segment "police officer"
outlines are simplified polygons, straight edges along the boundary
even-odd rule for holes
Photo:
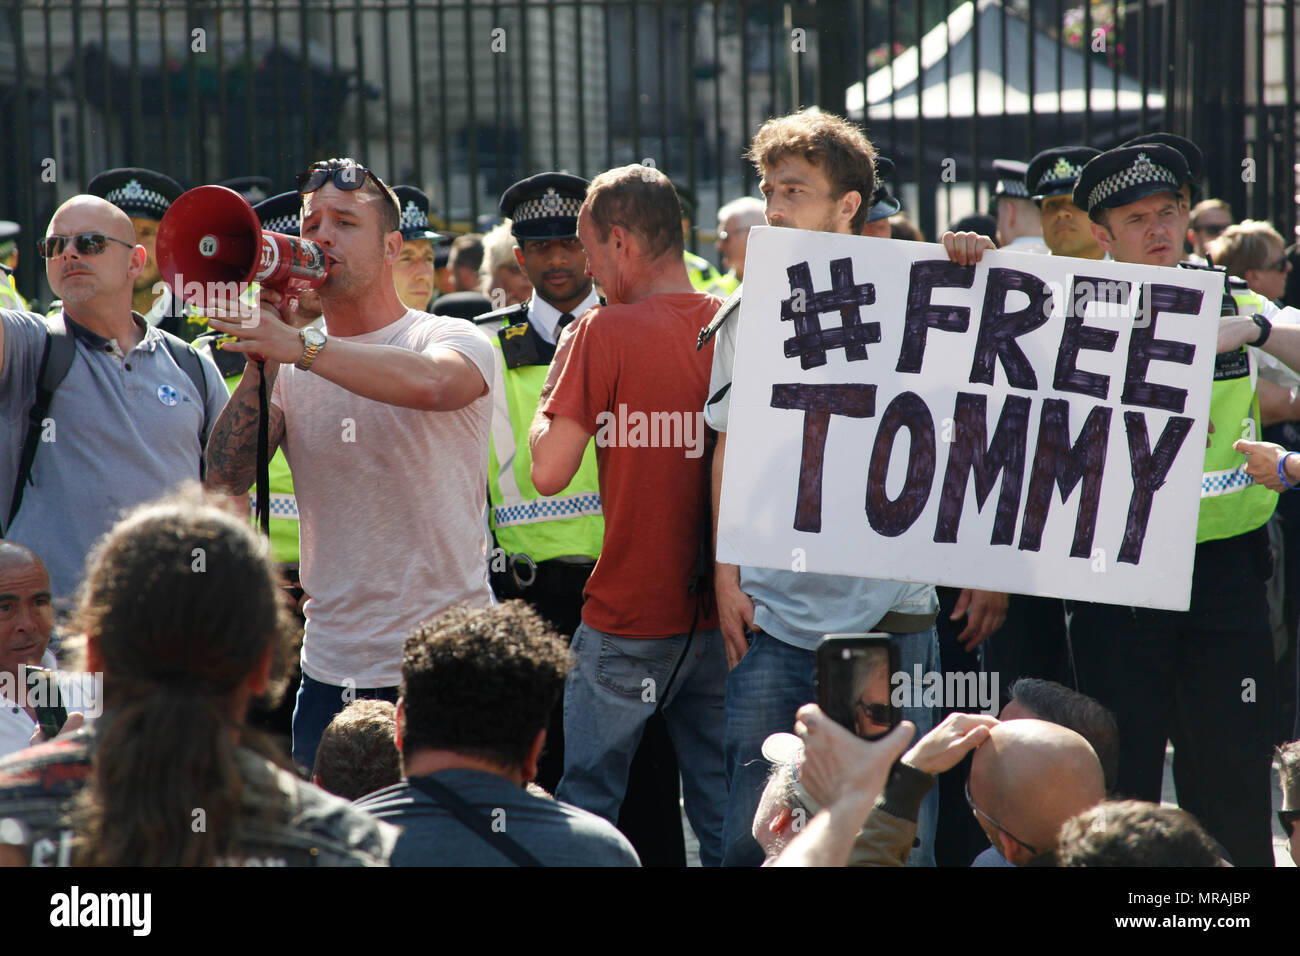
[[[724,275],[706,259],[685,249],[683,254],[689,279],[694,287],[698,290],[723,297],[730,295],[741,284],[734,276]],[[683,235],[689,243],[691,226],[696,216],[697,204],[693,191],[688,187],[674,184],[681,209],[681,220]]]
[[[594,447],[589,445],[574,481],[557,497],[539,496],[529,477],[528,433],[560,332],[600,302],[586,269],[586,255],[576,235],[577,214],[586,193],[586,179],[552,171],[532,176],[510,187],[501,198],[501,213],[510,219],[516,241],[515,256],[533,284],[534,295],[523,302],[479,316],[474,321],[487,331],[500,354],[494,391],[498,399],[492,424],[489,469],[489,522],[496,539],[491,582],[499,598],[525,597],[564,634],[572,634],[581,619],[582,589],[600,551],[603,535]]]
[[[1179,803],[1200,819],[1238,865],[1272,865],[1269,822],[1271,725],[1275,687],[1272,644],[1264,585],[1269,569],[1265,524],[1274,511],[1278,495],[1248,478],[1243,456],[1232,448],[1245,423],[1257,435],[1259,422],[1254,350],[1235,346],[1217,355],[1210,404],[1213,432],[1205,455],[1190,610],[1183,613],[1067,601],[1068,627],[1081,689],[1113,710],[1119,726],[1120,758],[1117,791],[1152,802],[1160,799],[1166,739],[1174,740]],[[1187,226],[1189,169],[1183,153],[1162,143],[1144,143],[1102,153],[1085,165],[1073,192],[1074,205],[1087,209],[1094,238],[1117,261],[1162,266],[1178,265]],[[1296,365],[1300,362],[1291,346],[1291,328],[1275,331],[1262,313],[1228,319],[1221,325],[1220,338],[1262,347]],[[1225,294],[1224,311],[1231,316],[1252,302]]]
[[[871,198],[871,204],[866,221],[859,233],[864,236],[882,238],[891,238],[891,227],[889,219],[901,210],[901,202],[890,192],[888,181],[893,178],[895,171],[895,164],[887,157],[877,154],[875,162],[876,186]]]
[[[270,198],[274,187],[272,182],[269,178],[260,176],[242,176],[224,180],[216,184],[230,189],[238,193],[254,206]]]
[[[994,212],[997,222],[997,239],[1000,249],[1037,254],[1049,254],[1049,249],[1043,241],[1040,211],[1031,198],[1025,183],[1026,163],[1008,159],[993,159],[992,167],[997,177],[994,190]]]
[[[489,522],[496,541],[490,566],[493,589],[500,599],[520,597],[534,605],[564,636],[572,635],[580,622],[584,587],[599,554],[604,534],[594,444],[590,442],[574,479],[558,496],[540,496],[531,482],[528,435],[559,337],[565,327],[602,303],[587,272],[586,254],[576,235],[578,212],[586,195],[587,181],[575,175],[546,171],[513,184],[501,197],[500,212],[510,220],[517,243],[514,254],[532,283],[534,294],[524,302],[478,316],[474,321],[487,331],[499,353],[492,393],[497,396],[490,432],[489,473]],[[662,714],[649,721],[630,771],[627,791],[618,823],[647,865],[684,864],[677,767]],[[562,702],[555,710],[537,777],[539,784],[553,792],[563,772]]]
[[[1080,172],[1086,163],[1099,154],[1099,150],[1082,146],[1062,146],[1043,150],[1031,159],[1025,172],[1026,190],[1039,206],[1043,240],[1052,255],[1100,260],[1105,255],[1092,233],[1086,212],[1074,205],[1072,194]]]
[[[22,311],[28,311],[28,304],[17,290],[13,274],[17,264],[18,254],[17,241],[22,229],[18,223],[6,220],[0,220],[0,308]]]
[[[1201,199],[1205,165],[1203,152],[1195,143],[1185,137],[1162,131],[1158,131],[1139,135],[1122,144],[1120,148],[1152,143],[1164,145],[1174,149],[1182,155],[1188,166],[1188,179],[1179,190],[1189,205]]]
[[[148,252],[145,267],[135,281],[132,309],[142,315],[148,323],[179,336],[186,341],[193,341],[205,328],[205,319],[176,299],[170,288],[163,284],[157,263],[155,245],[159,224],[170,205],[184,191],[177,182],[164,174],[138,167],[108,169],[94,177],[87,186],[87,193],[101,197],[117,206],[131,218],[137,241]]]
[[[436,260],[435,243],[444,238],[438,233],[431,230],[428,217],[429,199],[423,191],[411,185],[400,185],[393,188],[401,209],[399,227],[403,240],[402,248],[394,268],[394,278],[399,297],[408,308],[427,312],[436,291]]]

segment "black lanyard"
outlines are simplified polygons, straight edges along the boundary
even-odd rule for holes
[[[474,809],[461,797],[449,788],[428,776],[407,778],[408,784],[423,792],[458,819],[462,824],[507,857],[517,866],[537,867],[543,865],[539,860],[504,832],[494,832],[488,818]]]

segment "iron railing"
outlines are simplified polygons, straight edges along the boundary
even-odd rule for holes
[[[853,116],[897,167],[896,191],[923,232],[932,238],[959,214],[988,208],[994,157],[1027,159],[1041,148],[1081,141],[1104,149],[1140,132],[1163,128],[1191,136],[1206,150],[1208,194],[1229,200],[1237,214],[1271,219],[1287,237],[1296,230],[1295,7],[1285,0],[977,0],[772,2],[638,0],[5,0],[0,26],[0,101],[9,136],[0,216],[23,224],[19,288],[38,293],[38,264],[29,252],[55,207],[103,168],[134,164],[159,169],[190,185],[261,174],[287,189],[294,172],[323,155],[355,155],[392,182],[415,183],[431,194],[435,215],[448,229],[469,230],[495,214],[498,195],[517,177],[557,167],[588,176],[623,162],[651,161],[698,198],[696,245],[709,255],[716,208],[756,189],[755,173],[742,154],[763,119],[809,104]]]

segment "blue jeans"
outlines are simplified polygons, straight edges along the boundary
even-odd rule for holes
[[[728,800],[724,828],[724,866],[757,866],[763,862],[763,852],[752,836],[753,820],[771,768],[761,752],[762,743],[772,733],[793,731],[796,709],[815,700],[815,653],[790,645],[759,631],[746,654],[727,677],[725,746],[728,781]],[[914,664],[921,664],[922,671],[939,670],[937,631],[933,629],[897,637],[900,670],[910,674]],[[918,843],[908,860],[908,866],[934,866],[934,841],[938,812],[938,790],[933,787],[921,805],[917,834]],[[904,707],[900,715],[917,726],[917,739],[934,727],[933,709]]]
[[[353,699],[377,699],[397,703],[398,687],[390,687],[366,689],[335,686],[314,680],[303,673],[297,695],[292,720],[292,756],[295,764],[310,772],[314,766],[316,753],[324,731],[334,717]]]
[[[696,633],[687,644],[687,634],[655,639],[626,638],[597,631],[582,623],[570,644],[576,663],[566,682],[564,700],[565,766],[556,797],[616,823],[625,792],[630,764],[647,720],[661,702],[681,771],[686,814],[699,842],[701,864],[715,867],[721,860],[722,816],[727,794],[722,749],[726,663],[722,634],[716,629]]]

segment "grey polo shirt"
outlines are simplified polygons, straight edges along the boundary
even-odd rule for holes
[[[211,357],[200,355],[207,383],[206,410],[202,394],[166,348],[162,333],[134,316],[145,337],[125,355],[118,346],[64,317],[76,343],[76,358],[54,395],[20,510],[5,536],[32,549],[46,562],[56,599],[69,599],[82,579],[84,560],[94,542],[108,531],[125,510],[168,493],[183,481],[200,478],[201,436],[205,420],[214,424],[229,394]],[[43,321],[34,314],[0,310],[5,332],[4,363],[0,383],[0,525],[7,519],[30,409],[34,403],[39,366],[48,333]]]

